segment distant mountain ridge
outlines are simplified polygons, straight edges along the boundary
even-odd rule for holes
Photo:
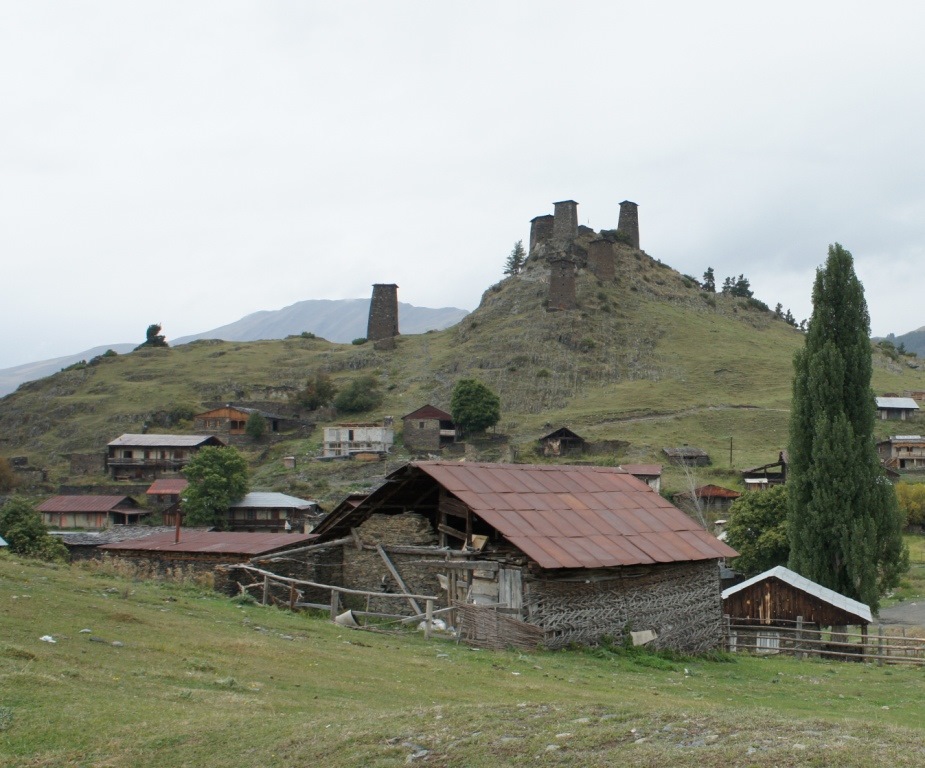
[[[901,335],[890,334],[885,338],[895,344],[898,347],[901,343],[906,351],[915,353],[921,357],[925,357],[925,326]]]
[[[307,331],[335,343],[346,343],[366,335],[370,298],[334,300],[304,300],[280,309],[255,312],[229,324],[200,333],[168,340],[172,347],[201,339],[221,339],[227,341],[247,341],[280,339]],[[75,354],[25,364],[0,370],[0,398],[12,392],[23,383],[45,377],[82,360],[88,360],[111,349],[120,354],[131,352],[138,343],[118,343],[98,346]],[[402,334],[416,334],[450,327],[470,313],[466,310],[453,307],[433,308],[419,307],[399,302],[399,328]]]

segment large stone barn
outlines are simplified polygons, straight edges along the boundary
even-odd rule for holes
[[[594,643],[606,636],[619,637],[630,630],[649,637],[653,645],[696,653],[719,645],[723,636],[718,560],[737,555],[643,482],[618,467],[429,462],[411,462],[390,474],[384,484],[355,506],[342,505],[314,528],[318,543],[341,546],[341,587],[439,596],[464,640],[475,645],[560,648],[571,643]]]

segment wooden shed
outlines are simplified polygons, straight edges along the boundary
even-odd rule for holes
[[[586,440],[566,427],[562,427],[538,439],[541,452],[545,456],[558,456],[575,455],[583,453],[586,448]]]
[[[711,462],[709,455],[701,449],[693,446],[683,445],[683,446],[663,448],[663,452],[671,462],[678,465],[695,466],[708,466]]]
[[[474,645],[560,648],[572,643],[594,643],[605,635],[618,637],[629,629],[652,632],[654,646],[693,652],[715,647],[721,640],[721,613],[718,560],[737,555],[637,477],[615,467],[431,462],[412,462],[390,474],[385,483],[356,505],[342,505],[315,528],[319,543],[341,546],[340,586],[364,590],[383,589],[420,594],[442,594],[463,639]]]
[[[35,508],[41,514],[43,525],[61,529],[102,529],[114,525],[133,525],[151,512],[141,508],[133,497],[122,495],[61,495],[50,498]]]

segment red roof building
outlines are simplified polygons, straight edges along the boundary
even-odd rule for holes
[[[345,505],[321,521],[314,531],[322,542],[352,535],[356,546],[345,546],[344,577],[370,574],[358,561],[366,539],[396,543],[398,531],[413,532],[417,549],[426,540],[442,560],[428,565],[408,561],[408,577],[418,594],[433,594],[442,588],[453,602],[503,608],[505,616],[534,625],[546,647],[560,647],[571,642],[593,642],[605,634],[617,637],[628,628],[654,631],[659,645],[690,650],[712,647],[721,640],[721,617],[718,560],[738,554],[633,475],[614,467],[427,462],[413,462],[388,475],[387,482],[352,509]],[[510,635],[492,638],[503,647]],[[358,581],[344,585],[371,589]]]
[[[115,524],[122,525],[136,524],[141,518],[149,514],[149,510],[141,509],[136,501],[130,496],[88,495],[60,495],[50,498],[35,508],[41,514],[43,524],[49,527],[64,529],[85,529],[94,530],[103,529]]]
[[[440,409],[428,404],[408,414],[402,418],[403,426],[403,440],[406,447],[413,451],[439,451],[444,447],[454,442],[456,438],[456,430],[452,415]]]

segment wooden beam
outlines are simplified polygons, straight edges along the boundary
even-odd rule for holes
[[[254,563],[263,562],[272,562],[289,557],[294,554],[300,554],[318,551],[342,545],[351,541],[353,537],[346,537],[319,544],[315,544],[283,551],[271,556],[259,556],[252,558],[248,561]]]
[[[432,560],[421,560],[409,562],[408,565],[419,567],[431,567],[437,569],[470,570],[482,570],[494,572],[500,569],[500,564],[495,561],[459,561],[434,559]]]
[[[351,535],[354,541],[356,547],[358,551],[362,551],[363,547],[363,543],[358,530],[354,526],[351,529]]]
[[[414,598],[410,596],[410,592],[404,582],[401,576],[382,546],[377,544],[377,551],[389,570],[391,574],[397,583],[403,594],[408,596],[409,603],[418,615],[422,612],[420,607]]]
[[[438,531],[463,541],[464,542],[468,542],[468,535],[448,525],[440,524],[438,526]]]

